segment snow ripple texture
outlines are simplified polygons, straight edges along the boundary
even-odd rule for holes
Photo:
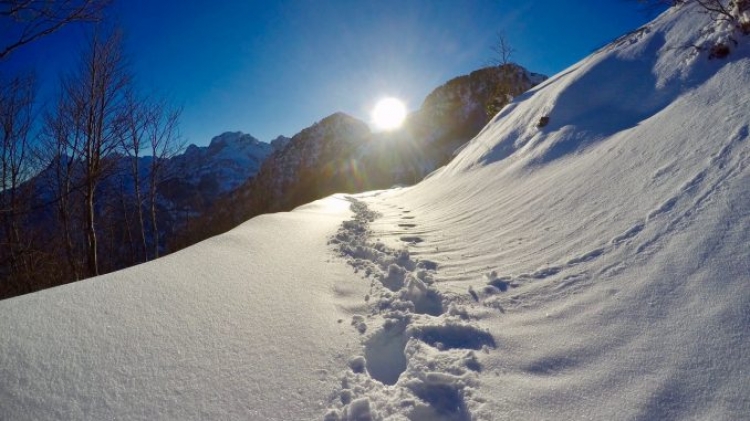
[[[496,347],[494,338],[487,332],[473,325],[465,308],[442,295],[436,287],[434,278],[438,268],[434,262],[413,259],[407,250],[395,250],[370,239],[369,223],[380,217],[362,202],[350,197],[354,218],[344,223],[330,242],[358,273],[371,281],[370,292],[366,297],[368,313],[354,316],[350,324],[362,334],[362,354],[352,356],[341,380],[341,387],[331,395],[329,411],[322,417],[326,421],[404,420],[417,421],[468,421],[476,418],[476,411],[483,403],[475,394],[479,386],[478,373],[482,370],[478,354]]]

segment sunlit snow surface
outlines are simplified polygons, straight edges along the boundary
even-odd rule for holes
[[[339,381],[339,372],[359,346],[358,333],[348,325],[352,313],[362,306],[367,287],[344,265],[336,261],[325,240],[349,214],[349,202],[330,198],[295,211],[256,218],[228,233],[154,262],[85,281],[0,302],[0,420],[85,419],[172,419],[176,420],[201,419],[288,420],[313,419],[322,412],[329,393]]]
[[[653,24],[596,53],[514,101],[447,166],[413,188],[366,193],[348,201],[339,195],[288,213],[259,217],[230,232],[161,260],[104,277],[0,302],[0,419],[60,419],[445,420],[740,420],[750,415],[750,148],[750,50],[747,36],[724,60],[712,60],[692,46],[708,46],[725,35],[707,16],[684,10],[666,13]]]

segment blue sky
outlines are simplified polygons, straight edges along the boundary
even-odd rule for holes
[[[628,0],[534,1],[472,0],[409,0],[393,1],[317,0],[273,1],[187,0],[179,1],[119,0],[110,12],[125,30],[127,52],[139,84],[156,90],[184,107],[180,130],[190,143],[206,145],[212,137],[226,131],[241,130],[267,142],[280,134],[290,136],[333,112],[342,111],[367,121],[375,101],[385,96],[399,96],[413,111],[430,91],[451,78],[485,66],[492,57],[491,47],[498,31],[503,32],[516,51],[511,59],[534,72],[550,75],[560,71],[622,33],[642,25],[651,19]],[[83,29],[69,28],[10,57],[16,64],[36,68],[42,83],[40,94],[49,96],[60,71],[69,68],[82,41]]]

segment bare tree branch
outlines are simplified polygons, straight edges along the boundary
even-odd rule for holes
[[[491,48],[493,55],[490,61],[492,65],[503,66],[511,63],[510,58],[516,50],[511,45],[504,33],[498,31],[495,38],[495,42]]]
[[[101,19],[103,10],[110,4],[112,0],[1,0],[0,5],[0,37],[3,41],[0,45],[0,61],[19,48],[57,31],[65,25],[75,22],[95,22]]]

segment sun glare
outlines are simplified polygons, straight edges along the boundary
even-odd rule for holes
[[[402,124],[406,116],[407,111],[403,102],[395,98],[384,98],[378,102],[372,112],[372,120],[377,129],[382,130],[391,130],[399,128]]]

